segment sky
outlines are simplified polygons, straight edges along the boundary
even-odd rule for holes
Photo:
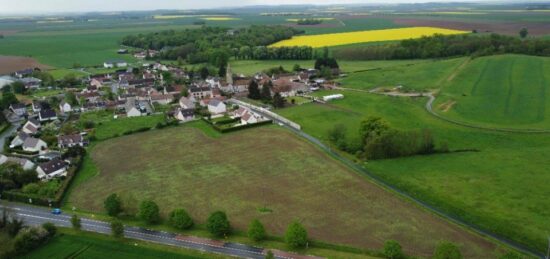
[[[145,0],[49,0],[0,0],[0,13],[8,14],[13,13],[49,13],[72,12],[107,11],[122,11],[168,9],[194,9],[228,7],[233,7],[251,5],[270,5],[293,4],[334,4],[373,3],[434,2],[434,0],[242,0],[238,1],[234,0]],[[439,0],[442,2],[450,0]]]

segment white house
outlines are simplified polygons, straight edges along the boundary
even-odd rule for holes
[[[194,109],[195,107],[195,103],[193,98],[191,97],[192,98],[185,97],[181,97],[179,101],[179,104],[182,109]]]
[[[259,121],[255,114],[251,112],[246,112],[241,118],[241,124],[253,124],[258,122]]]
[[[6,163],[12,163],[20,165],[24,170],[32,170],[35,166],[35,164],[30,161],[31,160],[21,158],[13,157],[8,157],[4,155],[0,154],[0,165],[2,165]]]
[[[72,112],[72,106],[68,103],[64,101],[63,101],[59,104],[59,108],[62,114],[64,114]]]
[[[39,130],[41,126],[40,122],[38,120],[31,118],[23,125],[23,126],[21,130],[23,132],[30,135],[34,135],[34,134],[38,133]]]
[[[211,99],[208,103],[208,111],[212,114],[218,114],[225,113],[226,111],[226,106],[222,101],[215,99]]]
[[[72,135],[68,135],[58,136],[58,144],[59,148],[63,149],[64,148],[68,148],[76,146],[80,146],[83,147],[89,143],[83,138],[84,137],[80,134],[70,134]]]
[[[48,121],[52,121],[57,120],[57,115],[55,111],[51,109],[41,109],[39,112],[39,121],[41,122]]]
[[[57,158],[48,162],[40,164],[37,168],[36,171],[38,175],[38,178],[42,180],[48,180],[54,178],[54,177],[65,176],[67,175],[67,163],[64,161]]]
[[[171,94],[158,94],[156,95],[151,95],[150,97],[151,103],[157,103],[162,105],[166,105],[171,103],[174,99],[174,96]]]
[[[22,145],[23,150],[27,152],[39,152],[48,148],[47,144],[43,140],[31,137],[28,137],[24,142]]]
[[[126,61],[122,60],[110,60],[112,61],[108,61],[104,62],[104,67],[107,68],[123,67],[127,67],[128,65],[128,63]]]
[[[125,112],[126,110],[127,117],[132,117],[145,116],[152,113],[152,110],[149,104],[145,101],[137,101],[135,97],[131,97],[133,98],[128,98],[125,105]]]
[[[27,138],[30,138],[29,134],[28,134],[24,132],[19,132],[11,142],[10,144],[10,148],[14,148],[23,145],[23,144]]]
[[[12,112],[18,116],[22,117],[23,116],[27,114],[27,109],[25,105],[21,103],[10,104],[9,108]]]
[[[182,121],[189,121],[194,119],[194,109],[190,109],[178,108],[175,111],[174,116],[177,120]]]

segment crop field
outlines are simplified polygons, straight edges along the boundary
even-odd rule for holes
[[[446,83],[442,89],[440,96],[434,106],[439,113],[445,116],[459,120],[495,127],[550,129],[550,110],[546,107],[550,107],[550,58],[510,55],[474,59],[457,74],[452,81]]]
[[[319,47],[345,45],[368,42],[392,41],[415,38],[419,38],[423,36],[430,36],[436,34],[442,34],[446,35],[468,33],[465,31],[453,30],[430,27],[411,27],[409,28],[390,29],[380,30],[375,30],[355,32],[339,33],[318,35],[296,36],[288,40],[284,40],[271,45],[273,47],[311,46],[317,48]]]
[[[544,198],[550,194],[546,186],[550,179],[547,169],[550,165],[547,155],[550,150],[550,139],[547,135],[502,133],[472,129],[454,125],[438,119],[426,112],[424,108],[427,98],[409,98],[387,97],[354,91],[328,91],[315,94],[320,96],[330,94],[341,93],[345,96],[343,100],[332,101],[325,105],[309,104],[282,109],[277,112],[301,125],[304,131],[326,142],[329,130],[337,124],[347,125],[348,139],[358,141],[360,121],[368,116],[379,116],[389,121],[392,126],[406,130],[430,129],[435,136],[436,146],[446,144],[451,150],[470,149],[480,150],[476,152],[462,152],[375,161],[369,161],[366,167],[383,179],[417,197],[464,219],[469,222],[498,233],[542,251],[545,247],[550,226],[549,220],[550,202]],[[345,85],[345,87],[359,88],[359,86]],[[480,114],[493,112],[479,110]]]
[[[273,126],[249,130],[216,137],[207,136],[200,130],[184,126],[126,136],[97,144],[90,153],[99,172],[73,189],[69,198],[70,204],[80,210],[102,212],[104,198],[115,192],[132,200],[153,199],[158,203],[164,216],[172,209],[179,207],[186,208],[199,223],[203,223],[210,212],[219,209],[226,211],[233,226],[239,230],[244,230],[252,218],[260,218],[271,234],[281,235],[289,222],[295,219],[302,221],[314,239],[374,249],[380,249],[386,239],[397,239],[408,253],[429,257],[439,240],[450,240],[459,244],[467,257],[492,257],[501,249],[485,240],[416,207],[373,184],[335,161],[313,146],[287,131]],[[131,208],[136,204],[125,205]]]
[[[375,66],[369,70],[349,74],[346,78],[340,80],[342,87],[359,89],[364,90],[368,90],[377,87],[392,87],[401,86],[405,89],[420,91],[439,88],[441,83],[459,67],[467,58],[455,58],[441,61],[434,60],[417,63],[413,60],[408,62],[403,61],[397,62],[385,62],[386,66]]]
[[[12,73],[21,70],[31,67],[36,67],[44,69],[50,68],[47,66],[39,63],[35,60],[31,58],[26,57],[8,56],[0,56],[0,75]]]
[[[77,233],[67,230],[62,230],[62,234],[60,234],[54,238],[46,245],[25,255],[24,258],[34,259],[53,258],[111,258],[115,259],[120,258],[187,258],[191,259],[206,258],[225,258],[217,255],[204,254],[200,252],[164,246],[152,245],[137,241],[131,240],[122,240],[98,234],[86,233]]]

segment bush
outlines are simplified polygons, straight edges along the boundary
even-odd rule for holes
[[[208,231],[212,234],[216,236],[224,236],[230,233],[231,227],[226,215],[225,212],[220,211],[216,211],[211,214],[207,220],[206,226]]]
[[[20,219],[13,217],[15,218],[11,218],[11,220],[8,220],[5,227],[7,232],[9,236],[14,237],[23,229],[24,225],[24,223],[22,219]]]
[[[462,256],[460,251],[458,247],[452,243],[448,242],[441,242],[437,247],[434,253],[434,259],[462,259]]]
[[[50,237],[54,237],[57,232],[57,228],[53,223],[49,222],[42,224],[42,228],[43,228],[48,232]]]
[[[147,200],[142,202],[141,202],[139,210],[138,216],[148,224],[152,224],[156,223],[160,221],[159,208],[157,204],[153,201]]]
[[[26,185],[25,185],[22,190],[23,193],[32,194],[37,194],[40,189],[40,187],[38,183],[30,183]]]
[[[248,237],[257,242],[258,241],[264,240],[266,237],[266,233],[265,229],[263,225],[258,219],[254,219],[250,224],[248,230]]]
[[[104,207],[106,211],[109,216],[116,216],[120,213],[122,212],[121,202],[119,196],[118,198],[117,194],[112,194],[108,196],[104,202]]]
[[[75,214],[73,214],[71,218],[71,223],[73,228],[77,230],[80,230],[81,228],[81,219]]]
[[[194,223],[192,219],[187,212],[183,209],[176,209],[171,212],[169,216],[169,224],[176,228],[183,230],[188,229],[192,227]]]
[[[400,244],[396,241],[392,240],[389,240],[385,242],[383,250],[384,252],[384,256],[387,258],[392,259],[396,259],[403,258],[402,248]]]
[[[14,249],[16,253],[20,255],[29,252],[34,249],[45,243],[48,239],[49,235],[47,231],[43,228],[36,228],[28,228],[21,231],[16,237],[14,241]]]
[[[306,246],[308,237],[307,236],[307,232],[305,228],[298,222],[294,220],[288,227],[285,234],[285,242],[292,248],[300,248]]]
[[[113,220],[111,223],[111,227],[112,235],[117,238],[125,236],[124,235],[124,227],[121,221],[117,220]]]
[[[265,259],[274,259],[275,257],[272,251],[270,250],[268,250],[266,255]]]

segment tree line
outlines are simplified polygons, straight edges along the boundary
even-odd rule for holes
[[[540,56],[550,56],[550,40],[544,39],[525,39],[516,37],[494,34],[484,36],[463,34],[464,35],[437,35],[415,39],[407,39],[395,44],[387,44],[337,50],[334,52],[334,56],[341,59],[358,60],[377,60],[410,59],[440,58],[460,56],[474,56],[472,57],[500,54],[522,54]],[[521,35],[526,35],[526,31],[522,31]]]

